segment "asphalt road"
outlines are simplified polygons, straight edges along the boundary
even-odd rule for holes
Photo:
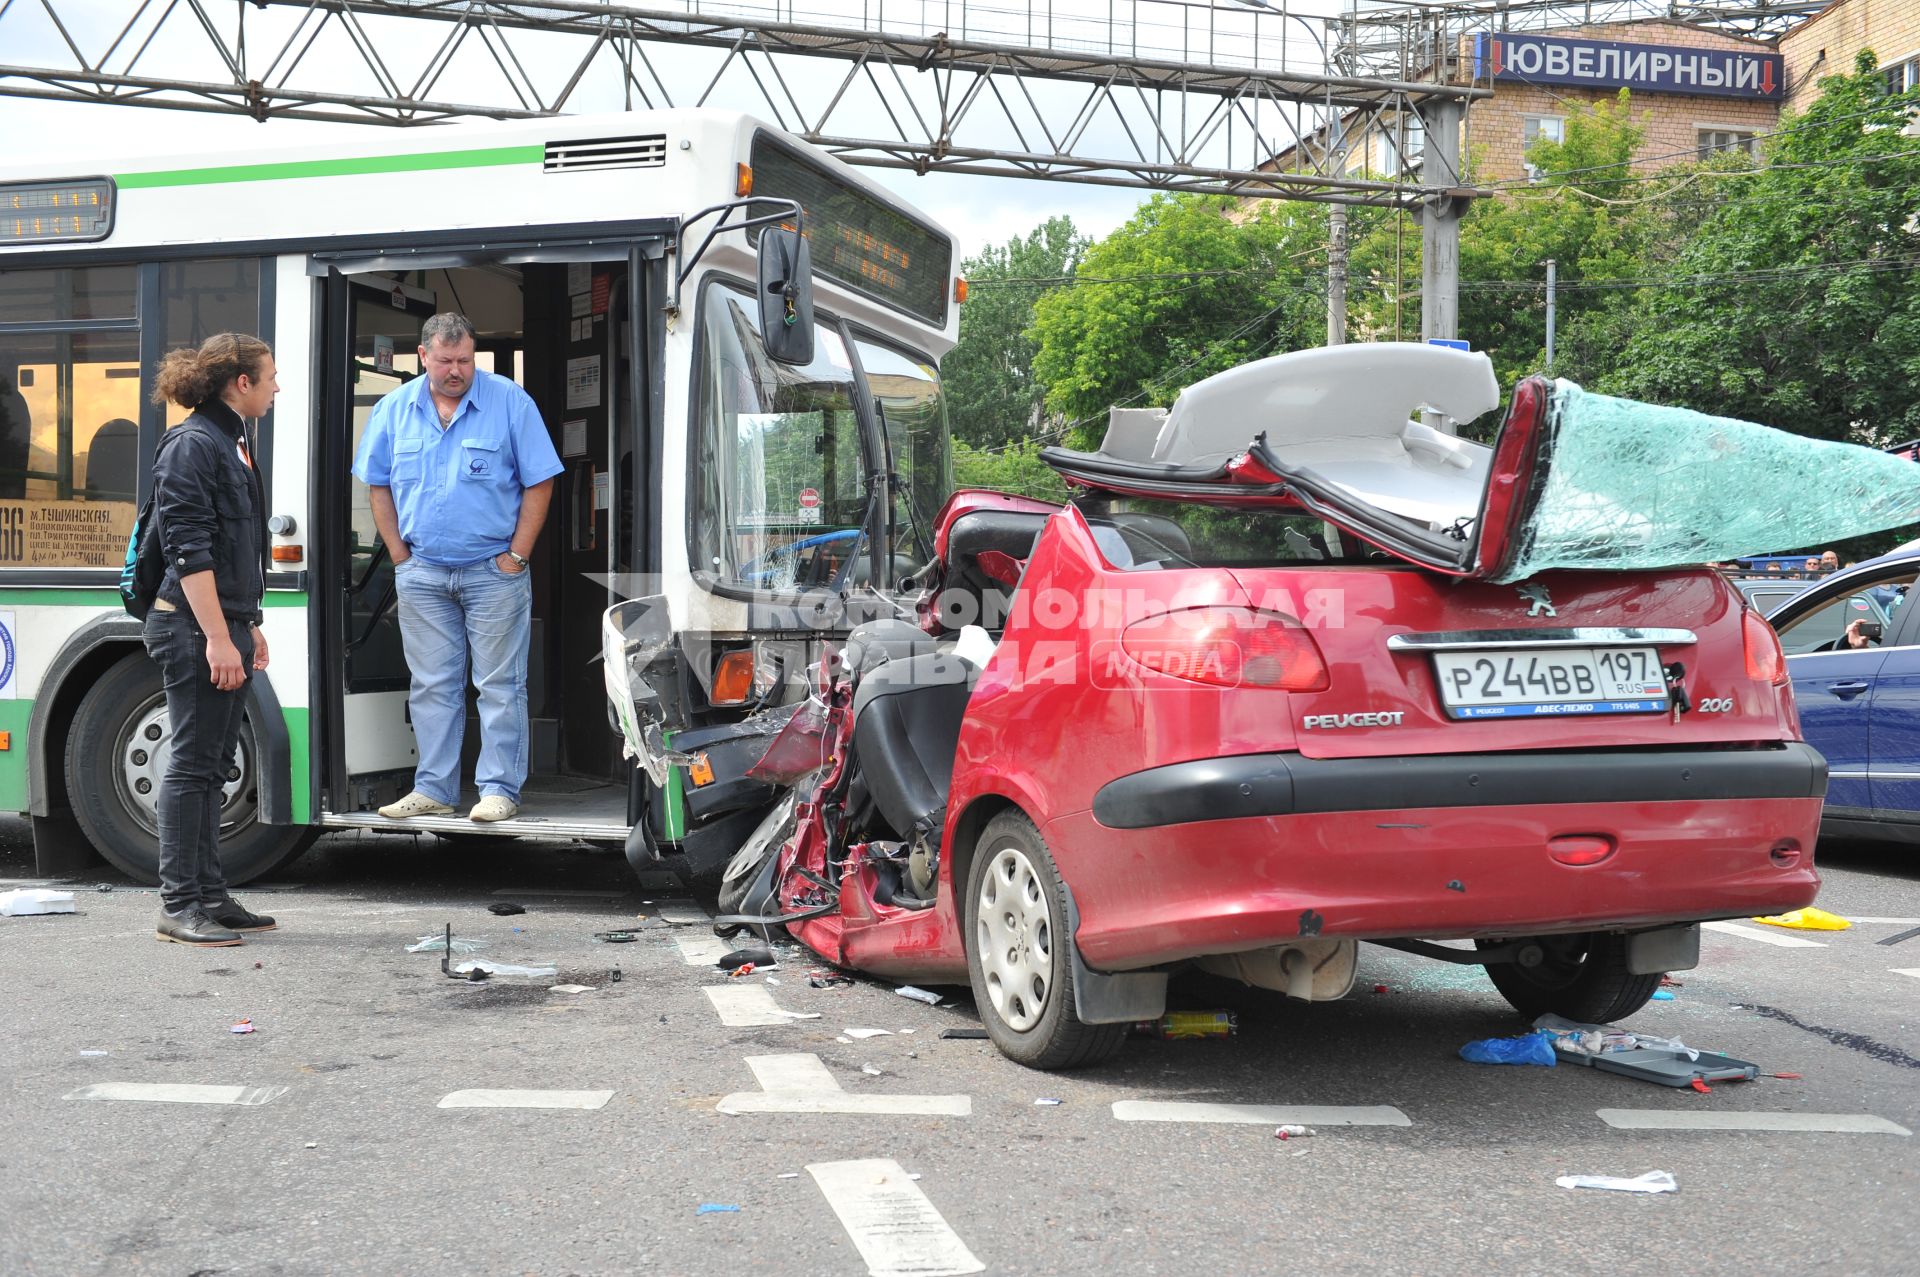
[[[1823,849],[1823,908],[1867,921],[1833,935],[1708,933],[1701,967],[1628,1024],[1803,1076],[1682,1092],[1584,1069],[1475,1067],[1456,1058],[1462,1042],[1524,1029],[1478,972],[1365,948],[1355,995],[1312,1007],[1203,979],[1174,986],[1179,1006],[1237,1009],[1241,1032],[1230,1041],[1132,1041],[1114,1063],[1077,1075],[1041,1075],[1003,1061],[988,1043],[939,1036],[976,1022],[962,990],[942,1009],[903,999],[881,982],[817,991],[796,951],[767,980],[732,981],[686,957],[709,931],[659,921],[675,891],[637,884],[619,856],[548,844],[452,851],[433,840],[355,835],[327,839],[274,890],[241,893],[283,926],[236,949],[196,952],[151,939],[156,897],[103,874],[80,886],[77,916],[0,920],[0,1274],[844,1274],[951,1271],[971,1255],[990,1273],[1234,1274],[1291,1271],[1463,1273],[1913,1271],[1920,1235],[1920,1139],[1882,1132],[1615,1129],[1600,1110],[1719,1115],[1839,1115],[1920,1130],[1920,941],[1876,943],[1920,922],[1920,849],[1860,844]],[[1268,1125],[1119,1120],[1113,1105],[1137,1100],[1397,1109],[1407,1125],[1335,1126],[1283,1143]],[[465,985],[403,946],[450,923],[498,962],[553,961],[560,976]],[[941,1106],[966,1113],[719,1112],[765,1095],[747,1058],[778,1056],[830,1075],[786,1107]],[[705,990],[745,985],[805,1019],[728,1028]],[[440,1107],[447,1096],[474,1089],[590,1092],[576,1109]],[[1680,1191],[1651,1197],[1555,1186],[1562,1174],[1634,1175],[1669,1170]],[[253,1103],[142,1102],[114,1085],[229,1087]],[[24,825],[0,823],[0,878],[33,878]],[[596,943],[592,933],[636,925],[635,943]],[[528,906],[517,918],[487,912],[500,899]]]

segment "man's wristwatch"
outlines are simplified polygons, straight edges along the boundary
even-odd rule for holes
[[[519,569],[523,571],[527,569],[530,564],[528,559],[509,549],[505,552],[506,556],[516,564]]]

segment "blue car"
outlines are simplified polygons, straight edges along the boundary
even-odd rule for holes
[[[1901,550],[1801,587],[1768,615],[1781,640],[1805,737],[1829,760],[1830,778],[1823,827],[1827,832],[1920,840],[1920,609],[1905,606],[1920,571],[1920,550]]]

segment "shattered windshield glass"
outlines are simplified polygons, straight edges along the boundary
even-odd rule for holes
[[[1595,394],[1565,380],[1555,383],[1542,456],[1549,458],[1543,481],[1497,581],[1512,583],[1553,567],[1628,570],[1721,561],[1762,548],[1819,544],[1920,521],[1920,465],[1875,449],[1807,438],[1757,424]]]

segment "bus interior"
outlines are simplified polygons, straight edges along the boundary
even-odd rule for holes
[[[489,827],[469,822],[462,804],[453,817],[408,821],[444,833],[623,838],[630,823],[629,767],[603,713],[603,675],[598,664],[600,615],[613,600],[612,576],[635,571],[632,357],[641,344],[630,341],[629,262],[621,261],[459,264],[430,270],[366,270],[329,281],[327,396],[348,413],[344,446],[335,438],[324,460],[318,513],[329,514],[326,554],[316,556],[317,598],[329,601],[335,614],[324,621],[340,677],[323,777],[328,823],[395,827],[374,810],[410,790],[416,753],[407,708],[409,674],[398,621],[392,563],[376,532],[367,487],[347,471],[379,399],[421,375],[418,347],[422,323],[436,312],[458,311],[476,328],[476,366],[517,382],[533,397],[563,465],[531,563],[533,598],[528,670],[529,770],[518,818]],[[463,804],[474,802],[473,769],[481,741],[470,678],[461,770]],[[336,435],[337,408],[323,434]]]

